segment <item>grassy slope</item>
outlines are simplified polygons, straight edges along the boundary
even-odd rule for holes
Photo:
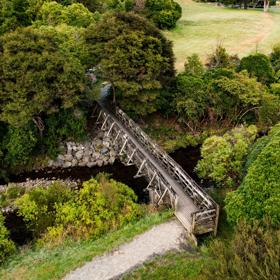
[[[251,10],[246,11],[242,10],[216,7],[212,4],[191,2],[190,0],[176,0],[183,7],[183,15],[175,29],[171,31],[165,32],[168,38],[174,42],[174,50],[177,60],[176,65],[178,70],[182,69],[184,64],[185,58],[193,53],[198,53],[204,59],[214,50],[217,44],[222,43],[230,53],[234,54],[236,53],[241,56],[245,55],[256,50],[268,53],[274,44],[280,42],[280,11],[276,11],[266,14],[261,11]]]
[[[61,279],[64,275],[78,267],[82,266],[86,262],[91,260],[94,256],[102,254],[130,240],[135,236],[149,229],[154,225],[162,223],[171,217],[171,213],[169,212],[150,214],[139,221],[128,225],[121,229],[107,234],[98,239],[78,242],[71,241],[55,248],[45,248],[38,250],[30,250],[32,249],[23,250],[16,256],[11,257],[0,269],[0,279],[11,280],[36,280]]]
[[[166,280],[166,279],[170,280],[174,279],[179,280],[184,280],[186,279],[191,280],[195,280],[199,274],[205,260],[197,255],[192,255],[188,253],[184,252],[179,253],[177,252],[170,252],[164,256],[156,258],[150,262],[146,263],[145,265],[131,273],[125,276],[123,280]]]

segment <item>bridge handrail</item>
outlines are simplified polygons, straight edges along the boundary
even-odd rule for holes
[[[186,184],[186,186],[192,194],[196,194],[196,196],[199,196],[202,201],[207,209],[216,209],[217,205],[207,193],[185,172],[181,166],[176,163],[171,157],[156,144],[152,141],[150,137],[131,119],[118,107],[116,110],[116,117],[131,131],[132,131],[142,144],[144,144],[154,156],[164,162],[173,172],[175,176]]]

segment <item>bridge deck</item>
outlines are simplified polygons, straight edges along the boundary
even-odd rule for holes
[[[107,131],[107,135],[111,135],[114,143],[119,152],[120,159],[127,165],[135,165],[139,168],[136,177],[143,176],[149,181],[147,188],[150,192],[152,201],[156,204],[167,203],[171,205],[175,210],[175,215],[191,235],[195,235],[212,232],[216,235],[219,215],[219,205],[183,170],[181,166],[177,163],[145,134],[141,128],[120,109],[113,110],[105,99],[98,101],[99,114],[96,122],[102,124],[101,129]]]
[[[128,135],[129,138],[133,143],[141,152],[145,157],[147,159],[152,163],[161,174],[172,187],[175,191],[178,197],[177,206],[177,211],[176,216],[187,229],[191,232],[192,223],[192,219],[191,214],[200,210],[194,203],[191,198],[188,197],[184,191],[179,183],[174,179],[172,177],[165,168],[161,165],[159,161],[155,159],[155,157],[141,145],[130,131],[111,113],[108,110],[108,113],[117,125],[121,128],[124,133]],[[102,109],[105,110],[107,109]]]

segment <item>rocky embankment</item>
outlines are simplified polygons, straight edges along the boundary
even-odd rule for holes
[[[103,132],[99,132],[94,139],[92,139],[84,143],[79,143],[69,142],[65,143],[64,148],[64,153],[58,156],[57,160],[50,160],[48,164],[49,167],[56,168],[60,167],[63,168],[67,168],[81,166],[85,166],[90,168],[95,166],[99,167],[114,163],[116,159],[117,155],[116,151],[116,147],[112,144],[113,142],[111,138],[107,136],[105,136]]]

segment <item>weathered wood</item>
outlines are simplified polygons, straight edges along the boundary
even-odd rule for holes
[[[148,183],[147,190],[154,192],[153,199],[156,204],[166,203],[167,200],[174,209],[176,216],[181,222],[191,235],[197,235],[209,232],[216,234],[219,214],[219,207],[211,197],[202,189],[198,185],[182,168],[178,163],[177,163],[145,134],[142,129],[119,108],[114,113],[105,108],[100,105],[97,123],[101,126],[101,130],[105,131],[114,139],[114,143],[118,148],[118,152],[121,159],[125,164],[130,165],[134,164],[139,169],[135,177],[139,177],[144,176]]]

